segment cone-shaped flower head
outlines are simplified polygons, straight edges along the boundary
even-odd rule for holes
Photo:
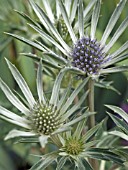
[[[78,109],[79,109],[86,97],[88,92],[82,96],[81,100],[74,106],[72,106],[72,103],[78,94],[86,84],[88,80],[89,79],[85,79],[85,81],[80,84],[73,92],[72,94],[70,91],[70,87],[67,88],[61,98],[59,92],[62,79],[66,71],[70,70],[70,68],[63,69],[58,75],[55,81],[51,95],[50,99],[46,100],[43,90],[42,81],[42,61],[40,61],[37,72],[37,89],[38,99],[35,100],[26,82],[16,67],[7,60],[7,63],[12,74],[23,94],[26,100],[27,104],[27,106],[18,98],[4,82],[0,78],[0,87],[5,94],[8,99],[22,114],[21,116],[14,113],[8,110],[1,106],[0,107],[0,118],[1,118],[11,123],[21,126],[21,127],[26,129],[27,131],[12,130],[6,137],[6,139],[13,138],[11,137],[26,136],[35,136],[35,135],[39,136],[39,139],[43,147],[46,142],[48,137],[57,133],[58,133],[69,130],[72,124],[73,124],[81,120],[85,115],[80,116],[75,119],[70,121],[69,117]]]
[[[68,139],[66,140],[64,148],[66,152],[70,155],[75,155],[73,156],[78,155],[83,151],[84,147],[84,144],[80,139],[78,140],[70,138],[71,139]]]
[[[103,51],[103,47],[95,40],[91,40],[91,38],[86,37],[82,37],[82,38],[78,40],[73,49],[71,55],[73,59],[73,61],[72,63],[74,67],[76,67],[90,75],[94,74],[98,74],[98,73],[100,69],[102,64],[106,62],[104,58],[105,58],[105,55]]]
[[[52,134],[55,130],[59,128],[61,122],[60,121],[60,117],[55,113],[56,111],[52,105],[46,105],[38,103],[36,103],[33,108],[32,111],[31,115],[28,116],[29,121],[30,121],[29,125],[31,126],[33,130],[41,135],[42,134],[47,135]]]

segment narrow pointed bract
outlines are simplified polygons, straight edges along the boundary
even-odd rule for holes
[[[18,84],[21,90],[29,104],[31,108],[32,108],[35,103],[35,100],[27,84],[23,78],[22,76],[17,69],[16,70],[14,65],[12,65],[7,59],[7,63],[12,74],[14,78]]]
[[[37,91],[39,99],[39,102],[42,103],[42,101],[45,105],[46,103],[43,91],[42,77],[42,59],[39,64],[39,65],[37,73]]]

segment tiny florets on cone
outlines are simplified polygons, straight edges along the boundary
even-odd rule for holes
[[[68,139],[65,144],[64,148],[65,152],[71,155],[75,155],[73,156],[78,155],[83,151],[84,146],[83,148],[84,143],[79,140],[74,139],[70,138],[72,139]]]
[[[67,27],[62,17],[60,16],[58,20],[56,22],[56,24],[55,24],[59,32],[64,39],[67,37],[68,31]]]
[[[29,116],[29,119],[30,125],[32,129],[33,130],[37,133],[47,135],[49,135],[55,131],[58,127],[60,122],[59,123],[59,118],[55,113],[56,109],[55,111],[51,105],[46,105],[37,103],[34,107],[33,107],[31,116]]]
[[[99,69],[100,71],[101,65],[105,62],[104,59],[105,55],[103,51],[104,48],[96,41],[98,40],[90,40],[92,39],[88,37],[84,37],[80,39],[79,39],[74,46],[74,47],[71,54],[73,60],[72,63],[74,67],[76,67],[85,72],[88,74],[98,74]]]

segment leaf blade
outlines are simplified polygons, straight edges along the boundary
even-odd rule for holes
[[[107,39],[109,36],[117,21],[120,16],[123,9],[127,1],[128,0],[121,0],[119,4],[117,4],[117,6],[112,15],[110,19],[104,32],[101,40],[101,44],[105,45],[103,44],[105,44]]]
[[[128,24],[128,16],[121,24],[114,34],[112,38],[105,48],[104,52],[105,50],[105,54],[106,53],[109,51],[117,40],[125,30],[127,28]]]
[[[37,74],[37,91],[39,99],[40,105],[43,101],[43,104],[47,104],[46,103],[43,90],[42,77],[43,76],[42,71],[42,60],[41,60],[38,67]]]
[[[34,98],[26,82],[16,67],[6,59],[6,61],[11,72],[14,78],[18,84],[21,90],[29,104],[32,109],[34,107],[32,106],[36,103]]]
[[[28,107],[27,109],[23,104],[24,103],[20,103],[22,102],[14,95],[10,89],[2,80],[1,78],[0,81],[0,86],[5,95],[10,102],[19,110],[26,115],[30,114],[29,113]]]
[[[95,38],[95,34],[98,22],[99,18],[100,11],[101,5],[101,0],[97,0],[97,1],[93,10],[92,18],[91,23],[91,39],[94,39]]]
[[[74,44],[76,41],[77,40],[73,30],[70,22],[68,16],[64,5],[62,1],[63,0],[58,0],[59,2],[60,7],[63,18],[67,27],[70,34],[71,38]]]
[[[84,25],[83,12],[83,1],[81,0],[79,0],[78,9],[78,17],[79,31],[80,37],[81,39],[84,35]]]

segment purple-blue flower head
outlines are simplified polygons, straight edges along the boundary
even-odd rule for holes
[[[91,38],[87,37],[83,36],[85,37],[83,37],[77,41],[72,50],[71,56],[73,61],[72,63],[74,67],[76,67],[85,72],[88,74],[98,74],[98,72],[100,69],[101,64],[105,63],[107,61],[103,59],[105,58],[105,53],[103,51],[104,48],[96,41],[98,40],[91,40]]]

